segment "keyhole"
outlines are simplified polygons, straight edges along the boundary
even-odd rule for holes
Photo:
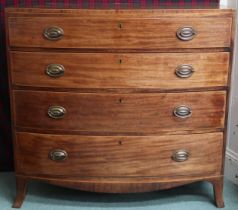
[[[119,23],[118,26],[121,30],[122,29],[122,25],[123,24]]]
[[[119,64],[123,63],[122,62],[122,59],[119,59]]]
[[[120,139],[118,142],[119,145],[122,145],[122,141]]]
[[[122,98],[119,98],[118,102],[119,100],[119,103],[122,103]]]

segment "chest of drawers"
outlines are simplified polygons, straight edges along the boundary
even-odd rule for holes
[[[87,191],[117,193],[143,192],[170,188],[198,181],[210,181],[213,185],[217,207],[224,207],[222,195],[223,183],[224,154],[226,142],[226,131],[232,49],[234,11],[227,9],[218,9],[118,10],[28,9],[16,9],[8,8],[6,12],[7,44],[9,67],[9,75],[14,144],[15,165],[17,185],[17,194],[14,207],[20,207],[24,199],[28,182],[34,180],[43,181],[53,184]]]

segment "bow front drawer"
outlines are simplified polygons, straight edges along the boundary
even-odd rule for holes
[[[47,130],[56,130],[89,132],[112,133],[130,133],[144,134],[166,132],[197,132],[221,129],[224,127],[224,120],[226,91],[195,92],[175,93],[129,94],[107,94],[85,93],[59,92],[25,91],[16,90],[13,95],[15,119],[15,125],[18,127]]]
[[[198,48],[230,47],[232,18],[226,17],[206,17],[202,18],[188,17],[158,18],[123,18],[123,15],[117,18],[101,18],[97,16],[88,18],[72,17],[49,17],[43,17],[20,17],[8,17],[9,39],[9,45],[12,47],[29,47],[52,48],[71,48],[94,49],[103,49],[107,48],[114,49],[166,49],[171,48],[175,49]]]
[[[16,133],[16,139],[17,143],[16,152],[18,158],[16,160],[18,172],[23,174],[36,175],[67,176],[85,176],[90,177],[101,176],[105,177],[142,176],[152,176],[163,177],[168,179],[194,176],[199,175],[215,175],[220,173],[223,144],[223,133],[215,133],[184,135],[152,136],[90,136],[68,135],[63,135],[24,133]]]
[[[19,86],[46,87],[73,88],[148,88],[173,89],[178,88],[182,89],[189,88],[193,88],[223,86],[227,86],[227,81],[229,65],[229,52],[209,53],[118,53],[65,53],[43,52],[12,52],[10,53],[12,62],[12,83]]]

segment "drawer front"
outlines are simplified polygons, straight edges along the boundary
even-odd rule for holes
[[[15,85],[45,87],[77,88],[159,88],[164,89],[187,88],[209,87],[216,86],[226,86],[229,66],[229,53],[225,52],[217,53],[133,53],[129,54],[125,53],[78,53],[22,52],[10,52],[11,60],[12,82]]]
[[[19,127],[31,128],[47,130],[67,130],[89,132],[138,133],[180,132],[183,131],[189,132],[203,130],[201,131],[220,129],[224,127],[224,120],[226,91],[197,92],[175,93],[132,94],[111,94],[77,93],[56,92],[26,91],[16,90],[13,94],[15,121],[15,125]]]
[[[148,49],[171,48],[175,49],[180,48],[201,48],[230,47],[231,30],[232,18],[209,17],[205,18],[191,18],[186,17],[182,18],[133,18],[129,19],[123,18],[110,18],[105,19],[96,17],[94,18],[62,17],[50,17],[8,17],[9,37],[9,45],[13,47],[29,47],[52,48],[80,48],[89,49],[93,48],[100,49],[106,48],[115,49]]]
[[[16,167],[17,173],[37,175],[68,176],[102,176],[106,177],[121,176],[146,176],[177,177],[184,176],[186,177],[200,175],[219,175],[221,171],[223,143],[223,133],[213,133],[186,135],[156,136],[88,136],[66,135],[59,135],[24,133],[16,133]]]

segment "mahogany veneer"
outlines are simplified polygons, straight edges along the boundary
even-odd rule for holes
[[[42,131],[47,130],[56,130],[86,132],[104,132],[118,134],[132,134],[136,133],[145,134],[159,134],[162,132],[174,133],[189,132],[202,132],[207,130],[214,131],[224,128],[224,117],[226,102],[226,91],[195,92],[173,93],[122,94],[81,93],[30,91],[15,90],[13,93],[13,99],[15,114],[15,126],[17,127],[37,129]],[[49,107],[55,105],[59,105],[68,110],[63,119],[50,119],[47,113]],[[187,119],[180,119],[173,115],[174,109],[181,104],[189,106],[192,112],[192,116]]]
[[[149,49],[164,48],[197,48],[220,47],[230,47],[231,26],[232,22],[231,18],[210,17],[204,18],[195,17],[167,18],[160,17],[156,18],[144,17],[141,13],[142,17],[138,16],[133,18],[115,17],[116,18],[104,17],[101,18],[97,16],[88,18],[84,16],[80,17],[68,17],[64,19],[56,17],[9,17],[8,21],[9,27],[9,42],[10,46],[19,47],[69,48],[81,48],[101,49],[105,48],[116,49],[130,49],[145,48]],[[42,39],[42,31],[46,26],[60,25],[65,30],[65,37],[61,40],[60,44]],[[184,25],[189,26],[196,26],[196,29],[199,33],[197,38],[192,42],[188,42],[184,43],[177,39],[174,33],[179,27]],[[22,34],[20,39],[17,34]]]
[[[224,206],[222,193],[223,187],[224,154],[225,150],[228,104],[232,56],[234,23],[234,11],[227,9],[192,9],[126,10],[20,9],[6,9],[7,47],[9,66],[9,75],[17,188],[17,195],[13,207],[20,208],[25,196],[28,182],[32,180],[42,181],[57,185],[88,191],[115,193],[142,192],[170,188],[198,181],[209,181],[213,185],[216,204],[219,208]]]
[[[227,86],[228,71],[230,58],[228,52],[206,53],[116,53],[66,53],[44,52],[26,52],[12,51],[10,55],[11,59],[12,79],[13,85],[22,86],[54,88],[93,88],[97,89],[102,88],[119,88],[123,89],[128,88],[143,88],[152,90],[157,89],[165,90],[191,88],[206,88],[218,86],[222,87]],[[61,63],[65,68],[65,75],[56,80],[48,77],[44,72],[46,66],[51,63]],[[173,71],[183,63],[193,65],[194,71],[193,76],[188,80],[179,80]]]
[[[173,179],[180,177],[192,177],[201,175],[201,171],[207,174],[219,175],[222,163],[223,134],[221,132],[204,134],[180,135],[152,136],[98,136],[66,135],[39,134],[17,132],[16,137],[18,140],[16,147],[17,153],[16,167],[20,174],[47,175],[54,177],[61,176],[69,176],[73,177],[82,176],[91,177],[95,176],[102,177],[141,177],[145,176],[156,177],[165,177]],[[49,151],[56,148],[65,149],[68,153],[68,161],[65,161],[60,164],[49,159],[48,156]],[[186,162],[180,163],[172,160],[171,156],[177,148],[183,148],[191,152],[191,158]],[[200,163],[202,158],[203,164]]]

